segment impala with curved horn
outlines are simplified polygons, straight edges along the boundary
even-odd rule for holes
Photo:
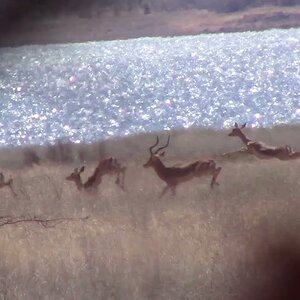
[[[74,181],[76,185],[78,190],[89,189],[91,188],[96,189],[102,181],[102,176],[107,174],[108,175],[117,175],[117,178],[115,182],[123,190],[125,190],[124,183],[126,167],[122,167],[120,163],[118,162],[116,158],[110,157],[110,158],[102,160],[99,162],[93,173],[87,180],[85,183],[82,182],[81,175],[84,171],[85,167],[83,165],[80,169],[76,168],[74,170],[70,175],[66,177],[66,180]]]
[[[185,182],[194,178],[195,177],[212,176],[211,184],[211,188],[218,184],[216,180],[222,168],[220,167],[216,167],[216,164],[214,160],[199,160],[189,164],[185,166],[177,167],[166,167],[162,162],[160,158],[166,152],[159,152],[168,147],[170,139],[170,135],[165,146],[160,147],[153,152],[153,148],[157,146],[159,142],[158,135],[155,144],[149,148],[150,156],[149,160],[144,164],[145,168],[149,167],[153,167],[156,173],[160,179],[164,181],[167,185],[162,191],[159,197],[161,198],[170,188],[174,196],[176,187],[179,183]]]
[[[270,146],[260,141],[253,141],[244,134],[241,130],[246,127],[246,123],[239,127],[237,123],[235,123],[235,126],[232,131],[227,135],[231,137],[236,136],[240,138],[246,147],[234,152],[224,153],[223,156],[225,156],[237,153],[247,153],[252,154],[261,159],[265,159],[276,158],[280,160],[291,160],[300,158],[300,152],[296,152],[288,145],[276,147],[274,146]]]

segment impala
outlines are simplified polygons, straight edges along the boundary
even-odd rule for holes
[[[16,196],[16,194],[14,190],[12,184],[13,186],[13,179],[11,178],[8,179],[10,180],[5,181],[5,177],[3,173],[1,171],[0,174],[0,188],[2,188],[6,186],[9,187],[13,195]]]
[[[111,157],[100,161],[95,169],[93,174],[89,177],[85,183],[82,182],[81,175],[84,171],[85,167],[83,165],[80,169],[76,168],[74,170],[70,175],[66,177],[66,180],[74,181],[76,185],[78,190],[96,189],[102,181],[102,176],[107,174],[112,175],[116,174],[117,176],[115,183],[120,186],[123,191],[124,189],[124,182],[126,167],[122,167],[116,158]]]
[[[164,181],[167,185],[162,191],[159,197],[160,198],[170,189],[175,196],[175,192],[176,186],[180,183],[185,182],[194,178],[194,177],[213,176],[210,184],[212,188],[218,184],[216,180],[222,168],[220,167],[216,167],[216,164],[214,160],[199,160],[189,164],[185,166],[177,167],[167,167],[161,162],[160,156],[164,156],[164,152],[159,152],[168,147],[170,139],[169,135],[166,145],[159,148],[153,153],[153,148],[157,146],[159,142],[159,139],[157,135],[157,139],[154,145],[149,148],[150,154],[150,158],[144,165],[145,168],[149,167],[153,167],[159,178]]]
[[[278,147],[270,146],[262,142],[258,141],[253,141],[244,134],[241,130],[246,127],[246,123],[239,127],[237,123],[235,123],[235,127],[232,130],[228,135],[232,137],[235,136],[239,137],[245,145],[246,147],[234,152],[224,153],[223,156],[224,156],[236,153],[247,153],[252,154],[261,159],[265,159],[276,158],[280,160],[290,160],[300,158],[300,152],[296,152],[288,145]]]

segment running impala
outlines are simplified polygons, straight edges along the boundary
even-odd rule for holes
[[[156,173],[160,179],[164,181],[167,185],[162,191],[159,197],[160,198],[166,193],[168,189],[171,189],[173,195],[175,195],[176,186],[180,183],[188,181],[196,177],[209,176],[213,176],[210,184],[212,188],[219,183],[216,180],[222,168],[220,167],[216,167],[216,164],[214,160],[202,160],[196,161],[185,166],[177,167],[166,167],[161,160],[160,157],[164,155],[164,152],[159,152],[168,147],[170,139],[169,135],[166,145],[158,148],[154,153],[153,148],[157,146],[159,142],[159,139],[157,135],[157,139],[154,145],[149,148],[150,154],[150,158],[144,165],[145,168],[149,167],[153,167]]]
[[[12,184],[13,186],[13,179],[11,178],[8,179],[10,180],[5,181],[5,177],[3,173],[1,171],[0,173],[0,188],[2,188],[6,186],[9,187],[14,197],[15,195],[16,197],[16,194],[14,190]]]
[[[78,190],[97,189],[102,180],[102,176],[107,174],[110,175],[117,175],[117,179],[116,179],[115,183],[120,186],[123,191],[124,189],[124,182],[126,167],[122,167],[116,158],[111,157],[100,161],[95,169],[93,174],[89,177],[85,183],[82,182],[81,175],[84,171],[85,167],[83,165],[80,169],[76,168],[74,170],[70,175],[65,178],[70,181],[74,181],[76,185]]]
[[[223,156],[224,156],[236,153],[247,153],[252,154],[261,159],[267,159],[276,158],[280,160],[291,160],[295,159],[300,158],[300,152],[296,152],[288,145],[276,147],[274,146],[270,146],[262,142],[258,141],[253,141],[244,134],[241,130],[246,127],[246,123],[239,127],[237,123],[235,123],[235,127],[232,130],[228,135],[232,137],[235,136],[239,137],[245,145],[246,147],[234,152],[224,153]]]

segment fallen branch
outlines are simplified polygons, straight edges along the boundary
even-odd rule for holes
[[[63,218],[65,217],[59,218],[48,219],[46,218],[44,219],[39,217],[33,216],[35,217],[23,217],[17,218],[9,216],[0,216],[0,227],[7,225],[30,222],[34,222],[39,224],[46,228],[51,228],[63,222],[70,221],[81,221],[86,220],[90,217],[88,216],[80,218]]]

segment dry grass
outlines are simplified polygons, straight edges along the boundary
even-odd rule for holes
[[[285,263],[287,256],[293,256],[293,250],[299,241],[299,211],[300,207],[299,162],[261,161],[251,158],[240,160],[217,160],[223,167],[220,177],[220,186],[213,191],[209,190],[209,180],[196,179],[178,187],[177,196],[173,198],[168,194],[160,200],[156,198],[165,184],[155,176],[153,170],[142,168],[142,164],[147,158],[147,148],[154,140],[154,135],[147,134],[109,141],[99,144],[68,146],[75,160],[71,163],[48,160],[46,147],[34,147],[41,160],[41,165],[30,168],[23,164],[22,148],[2,150],[0,164],[7,174],[13,174],[14,186],[18,196],[14,198],[8,189],[1,189],[1,215],[55,217],[83,217],[90,214],[90,220],[64,223],[52,228],[44,228],[36,224],[22,224],[0,227],[0,299],[217,299],[289,299],[284,292],[277,293],[277,298],[267,298],[272,292],[264,290],[264,296],[260,296],[260,288],[268,283],[278,286],[277,281],[281,273],[287,278],[297,272]],[[217,159],[220,153],[236,149],[240,146],[238,140],[228,138],[224,131],[194,130],[172,132],[171,143],[165,158],[166,163],[187,161],[186,157],[199,158],[210,153]],[[85,155],[87,167],[85,178],[90,174],[96,163],[95,159],[111,154],[117,156],[128,168],[125,182],[127,189],[126,194],[114,184],[114,179],[105,177],[96,194],[79,193],[73,184],[64,180],[74,166],[79,165],[79,151]],[[288,143],[300,151],[299,125],[249,131],[250,136],[260,137],[273,144]],[[299,260],[291,260],[294,266]]]

